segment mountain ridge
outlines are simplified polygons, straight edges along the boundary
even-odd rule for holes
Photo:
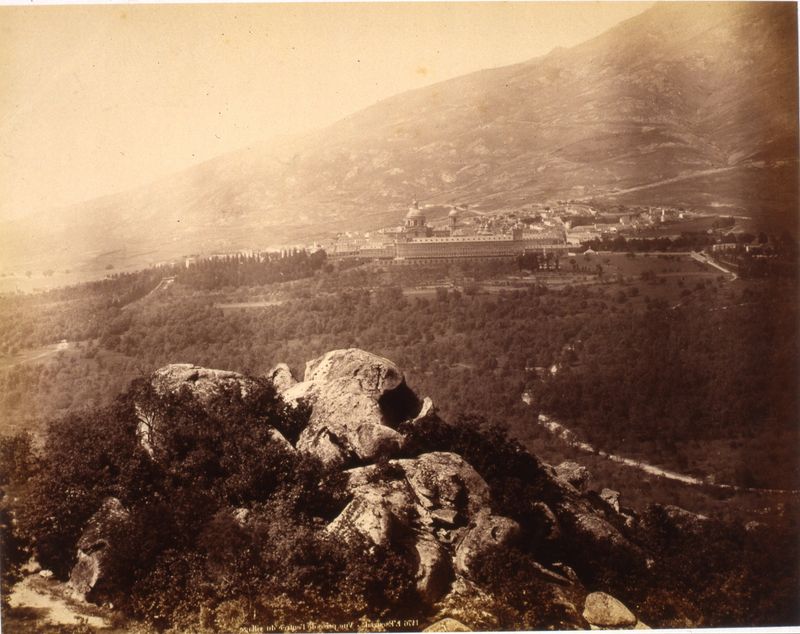
[[[561,199],[608,200],[625,204],[685,205],[702,210],[721,209],[752,216],[769,225],[793,226],[797,207],[797,71],[790,59],[796,59],[796,14],[792,3],[657,3],[654,7],[581,44],[507,66],[482,70],[386,98],[323,129],[222,155],[127,193],[109,195],[40,217],[38,230],[31,222],[13,222],[4,249],[14,261],[31,249],[48,253],[53,259],[75,261],[98,258],[97,239],[102,236],[103,252],[119,250],[163,260],[190,253],[264,247],[308,241],[338,230],[365,230],[396,223],[412,196],[434,204],[458,203],[490,209]]]

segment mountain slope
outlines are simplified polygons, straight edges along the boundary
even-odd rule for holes
[[[61,261],[123,261],[127,258],[164,259],[191,252],[266,246],[307,239],[341,228],[369,228],[397,222],[411,197],[437,203],[465,203],[492,208],[558,199],[609,199],[621,202],[719,208],[793,225],[797,207],[797,80],[796,9],[793,3],[659,3],[650,10],[581,45],[508,67],[481,71],[384,100],[321,131],[274,145],[263,144],[214,159],[139,190],[98,199],[39,219],[38,228],[24,221],[6,229],[7,243],[0,246],[12,261],[39,251]]]

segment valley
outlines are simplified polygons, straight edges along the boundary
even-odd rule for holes
[[[410,266],[320,260],[295,281],[234,286],[212,280],[232,263],[203,263],[203,277],[178,268],[153,270],[139,283],[141,298],[121,305],[108,299],[121,296],[121,289],[60,291],[63,299],[42,304],[34,296],[3,299],[8,317],[0,343],[6,351],[14,341],[47,347],[18,349],[0,368],[4,433],[45,429],[45,422],[92,404],[107,404],[132,380],[171,360],[261,374],[279,358],[300,371],[302,360],[329,349],[359,347],[404,361],[410,384],[443,405],[442,414],[449,418],[472,414],[502,424],[545,459],[573,457],[568,446],[561,446],[530,420],[540,411],[564,418],[602,452],[614,452],[717,483],[746,488],[797,489],[800,478],[793,448],[795,430],[786,417],[795,396],[781,383],[792,379],[787,365],[795,348],[776,347],[771,336],[794,340],[791,300],[776,281],[735,279],[687,253],[586,253],[564,260],[559,271],[524,271],[516,261],[468,262]],[[605,464],[599,469],[606,481],[642,504],[682,491],[683,503],[694,510],[733,512],[740,499],[720,501],[714,492],[683,490],[682,485],[635,477],[627,467]],[[777,383],[756,382],[742,391],[754,378],[748,371],[758,358],[771,359]],[[770,337],[748,333],[757,323],[773,323]],[[720,451],[696,452],[693,446],[716,442]],[[518,401],[522,390],[529,394],[533,408]],[[566,396],[576,389],[584,393],[583,402]],[[137,280],[135,276],[114,283],[123,288]],[[674,336],[677,349],[660,348]],[[763,311],[770,313],[770,322],[753,317]],[[599,392],[599,381],[608,382],[609,393]],[[291,256],[280,266],[287,272],[293,265]],[[634,344],[635,363],[625,350]],[[708,430],[698,437],[698,421]],[[71,344],[57,343],[69,335]]]

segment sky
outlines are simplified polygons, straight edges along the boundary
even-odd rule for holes
[[[139,186],[209,158],[270,139],[322,127],[388,96],[481,69],[511,64],[580,43],[645,10],[651,3],[628,2],[442,3],[401,3],[222,5],[0,6],[0,220],[58,207]]]

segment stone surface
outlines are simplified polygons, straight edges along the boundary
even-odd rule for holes
[[[422,630],[424,632],[467,632],[472,631],[461,622],[451,618],[444,618],[430,625]]]
[[[470,518],[489,506],[491,499],[489,487],[480,475],[459,455],[448,452],[431,452],[419,456],[415,459],[404,459],[393,461],[403,469],[408,482],[421,505],[427,508],[440,508],[464,512]]]
[[[346,465],[361,462],[373,462],[380,458],[396,454],[403,445],[403,437],[393,427],[403,420],[410,419],[419,413],[420,402],[406,385],[403,374],[397,366],[389,360],[355,348],[331,351],[307,364],[303,381],[294,384],[287,375],[288,369],[278,365],[272,374],[277,377],[281,396],[289,403],[295,405],[302,400],[310,406],[312,411],[308,426],[301,434],[296,446],[299,450],[314,455],[327,464]]]
[[[156,393],[162,396],[171,393],[176,393],[182,389],[186,389],[205,406],[215,397],[222,393],[224,389],[237,388],[242,396],[246,396],[255,384],[253,380],[233,371],[211,369],[189,364],[170,364],[155,371],[151,377],[150,382]]]
[[[558,477],[571,485],[580,491],[584,489],[590,478],[590,474],[587,468],[574,461],[565,461],[554,467],[555,472]]]
[[[584,619],[591,625],[601,628],[617,629],[634,627],[637,623],[638,619],[624,604],[612,596],[602,592],[593,592],[586,597],[583,614]]]
[[[500,625],[498,617],[499,609],[493,597],[473,582],[461,576],[457,576],[447,594],[435,605],[436,611],[434,619],[453,619],[474,631],[496,631]]]
[[[445,548],[431,533],[422,533],[415,541],[414,546],[418,560],[416,576],[416,588],[419,595],[427,604],[431,604],[445,594],[452,580],[453,574],[450,558]]]
[[[615,512],[620,513],[620,493],[612,489],[607,488],[603,488],[599,494],[601,499],[614,509]]]
[[[339,379],[355,382],[361,392],[372,395],[376,399],[388,391],[395,389],[404,382],[404,375],[395,364],[387,359],[356,348],[351,348],[331,351],[307,363],[304,376],[304,382],[310,382],[319,385],[330,383]]]
[[[301,432],[297,445],[298,449],[316,456],[326,463],[337,463],[342,464],[376,460],[383,456],[390,456],[397,453],[403,442],[401,434],[384,424],[384,419],[377,401],[373,396],[359,391],[358,384],[345,379],[338,379],[319,389],[312,401],[312,412],[308,427]]]
[[[129,513],[117,498],[107,498],[97,512],[89,519],[77,544],[78,550],[76,563],[72,569],[68,585],[78,596],[85,597],[92,592],[103,579],[107,562],[113,545],[113,532],[125,524],[129,519]]]
[[[456,549],[454,561],[456,571],[462,575],[469,576],[472,572],[471,568],[477,558],[482,554],[498,546],[508,545],[519,535],[520,527],[514,520],[501,516],[493,515],[487,509],[479,514]]]
[[[479,474],[459,455],[447,452],[431,452],[414,458],[389,460],[385,465],[369,465],[348,470],[347,490],[354,496],[345,509],[326,529],[344,539],[363,538],[377,545],[387,546],[398,533],[410,546],[410,553],[417,562],[416,580],[418,593],[423,601],[431,605],[447,592],[459,560],[462,572],[469,574],[468,562],[499,543],[506,543],[520,529],[511,519],[490,514],[490,490]]]
[[[288,365],[284,363],[279,363],[267,373],[267,377],[271,380],[276,389],[279,393],[283,393],[293,386],[297,384],[297,381],[292,374]]]
[[[425,420],[427,417],[432,416],[436,413],[436,408],[434,403],[432,399],[426,396],[423,400],[421,408],[419,412],[412,420],[412,424],[417,424]]]
[[[357,489],[353,498],[341,513],[327,527],[328,531],[348,541],[357,536],[361,537],[378,546],[385,547],[391,543],[394,531],[400,526],[409,526],[414,502],[407,489],[400,483],[377,482],[365,485]]]

